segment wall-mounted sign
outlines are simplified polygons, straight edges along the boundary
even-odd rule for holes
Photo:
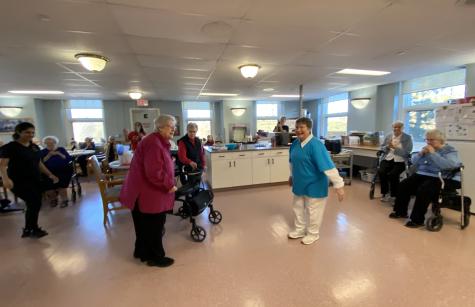
[[[149,103],[147,99],[139,99],[136,101],[136,105],[142,107],[150,106],[149,105]]]

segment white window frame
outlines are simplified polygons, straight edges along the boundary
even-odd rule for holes
[[[282,102],[278,101],[260,101],[256,102],[256,114],[255,112],[256,118],[256,132],[258,129],[258,125],[257,124],[259,120],[274,120],[276,124],[277,122],[280,118],[283,112],[282,111]],[[277,105],[277,115],[275,116],[258,116],[257,111],[257,105]],[[265,131],[268,132],[273,132],[273,128],[272,131]]]
[[[347,121],[346,134],[348,133],[348,111],[344,112],[328,114],[328,105],[330,102],[339,101],[339,100],[330,101],[331,97],[337,96],[344,94],[345,93],[340,93],[340,94],[325,98],[324,98],[323,102],[320,107],[321,107],[321,114],[320,129],[319,130],[320,136],[328,137],[327,123],[329,118],[336,117],[346,117]],[[348,110],[349,108],[349,94],[347,91],[347,98]]]
[[[209,121],[210,121],[210,131],[211,135],[215,136],[214,117],[214,109],[211,102],[207,102],[209,107],[206,110],[210,110],[210,116],[208,117],[188,117],[188,110],[205,110],[205,109],[201,108],[196,108],[196,109],[184,107],[187,102],[193,103],[193,101],[183,101],[182,104],[183,108],[184,128],[184,134],[186,134],[187,133],[186,128],[189,122]],[[204,136],[205,139],[208,136]],[[196,102],[199,103],[204,103],[202,102]]]
[[[401,113],[399,117],[404,124],[405,128],[408,129],[409,125],[409,112],[431,111],[435,112],[436,109],[444,106],[451,105],[447,102],[441,103],[427,103],[419,105],[411,106],[406,106],[404,102],[404,95],[408,95],[417,92],[421,92],[431,90],[436,90],[441,88],[445,88],[464,85],[466,89],[466,84],[461,84],[457,85],[452,85],[444,87],[440,87],[429,89],[425,89],[420,91],[416,91],[411,93],[402,93],[400,97],[401,97],[399,102],[400,106]],[[424,144],[424,140],[414,140],[414,144]]]
[[[102,138],[105,142],[106,138],[104,111],[103,101],[101,100],[94,100],[97,101],[101,101],[101,108],[84,106],[85,107],[72,107],[70,104],[66,109],[66,111],[69,122],[69,124],[71,128],[71,137],[75,139],[73,124],[74,123],[78,122],[79,123],[88,123],[98,122],[102,123],[102,130],[103,134],[101,138],[101,140],[94,139],[95,144],[101,144],[102,142]],[[101,109],[102,111],[102,118],[73,118],[72,115],[72,110],[74,110],[75,109]],[[79,143],[80,142],[84,142],[84,140],[78,140],[74,139]],[[69,101],[73,101],[76,99],[72,99]],[[85,98],[84,101],[88,101]],[[77,99],[80,100],[84,100],[82,99]]]

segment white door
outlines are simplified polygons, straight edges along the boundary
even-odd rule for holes
[[[252,183],[255,184],[269,183],[270,181],[270,157],[254,157],[253,161],[252,162]]]
[[[136,122],[140,122],[143,126],[144,129],[147,134],[150,133],[154,131],[154,121],[160,114],[160,112],[158,108],[131,108],[130,111],[131,125],[131,129],[135,128],[134,127],[134,123]]]
[[[288,161],[289,157],[287,156],[272,156],[274,157],[270,157],[271,161],[270,173],[271,175],[271,182],[283,182],[288,181],[290,174],[289,162]]]
[[[222,188],[229,187],[233,186],[233,172],[234,168],[231,160],[213,160],[212,165],[212,178],[211,183],[213,188]]]
[[[232,178],[233,182],[233,186],[238,186],[251,185],[252,183],[252,161],[249,157],[249,159],[237,159],[233,161],[233,174]]]

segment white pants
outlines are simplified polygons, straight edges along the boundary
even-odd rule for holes
[[[318,236],[324,213],[326,202],[326,198],[313,198],[305,196],[298,196],[294,195],[293,205],[293,209],[295,214],[295,231],[308,234],[306,235]],[[306,223],[308,218],[308,224]]]

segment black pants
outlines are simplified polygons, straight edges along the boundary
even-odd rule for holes
[[[87,161],[90,156],[91,155],[82,155],[78,157],[77,158],[77,163],[79,163],[81,170],[83,176],[87,176],[88,174],[87,165]]]
[[[392,197],[396,197],[399,185],[399,177],[401,173],[405,170],[405,162],[394,162],[394,160],[382,160],[380,166],[378,173],[379,179],[380,177],[381,193],[384,195],[390,192]]]
[[[26,206],[25,219],[25,229],[38,229],[38,224],[39,212],[41,208],[42,202],[42,191],[40,187],[30,186],[15,186],[14,184],[13,192],[15,195],[25,201]]]
[[[430,203],[437,200],[441,187],[441,183],[439,178],[415,174],[400,182],[399,189],[396,199],[394,209],[395,212],[400,215],[406,215],[407,213],[409,202],[412,195],[416,195],[414,206],[410,218],[412,222],[419,224],[423,224],[425,214]],[[459,188],[461,183],[451,180],[445,180],[446,188],[451,189]]]
[[[164,257],[165,253],[162,242],[162,234],[166,218],[166,214],[165,212],[154,214],[143,213],[139,211],[138,203],[137,202],[134,209],[132,212],[133,219],[136,236],[134,255],[147,260],[155,260]]]

